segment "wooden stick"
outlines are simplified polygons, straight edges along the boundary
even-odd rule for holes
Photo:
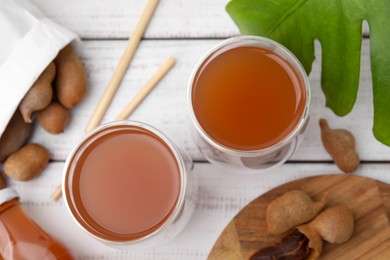
[[[131,61],[137,48],[144,33],[158,4],[159,0],[149,0],[146,6],[134,31],[129,40],[126,48],[104,92],[85,130],[87,132],[92,130],[99,125],[113,98]]]
[[[160,67],[157,71],[152,77],[139,91],[124,110],[120,114],[115,120],[123,120],[127,118],[138,106],[144,99],[154,88],[169,71],[173,67],[175,63],[175,59],[170,56]],[[62,193],[62,188],[61,184],[60,184],[50,198],[54,201],[56,201],[61,197]]]
[[[159,0],[149,0],[143,12],[133,33],[129,39],[127,46],[104,92],[102,97],[99,102],[85,130],[87,132],[92,130],[99,125],[119,86],[134,55],[136,50],[147,27],[156,8],[158,4]],[[62,189],[60,184],[50,198],[55,201],[58,200],[62,194]]]
[[[56,201],[61,197],[62,193],[62,186],[61,184],[56,188],[55,192],[51,195],[51,199],[54,201]]]
[[[162,79],[174,65],[175,63],[175,59],[171,57],[164,62],[152,77],[139,91],[127,106],[119,115],[116,119],[117,120],[123,120],[127,119],[130,115],[144,99],[154,88]]]

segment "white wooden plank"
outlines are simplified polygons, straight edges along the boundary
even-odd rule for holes
[[[84,38],[128,38],[137,22],[138,18],[144,7],[146,1],[132,0],[99,1],[93,0],[69,0],[65,1],[57,0],[32,0],[46,15],[56,21],[60,24],[74,31]],[[161,0],[159,5],[148,29],[145,35],[146,38],[215,38],[228,37],[239,34],[238,29],[230,17],[224,9],[229,0]],[[364,32],[368,32],[368,26],[365,25]]]
[[[219,42],[218,40],[168,40],[154,41],[143,41],[115,98],[105,117],[104,122],[113,120],[129,101],[140,87],[145,83],[158,67],[169,56],[177,57],[177,64],[155,90],[151,93],[129,119],[144,121],[155,126],[172,138],[189,153],[194,159],[199,160],[203,158],[191,141],[188,120],[186,95],[188,78],[195,63],[209,48]],[[368,40],[364,40],[361,74],[361,85],[356,106],[351,114],[343,118],[336,117],[329,109],[325,108],[324,96],[320,88],[320,60],[316,60],[310,79],[312,92],[311,113],[311,120],[303,143],[292,159],[297,160],[330,160],[329,156],[324,150],[321,143],[318,122],[319,117],[324,117],[329,119],[331,126],[350,129],[355,135],[359,152],[363,160],[390,160],[390,148],[379,143],[374,137],[371,130],[373,115]],[[64,160],[74,144],[84,135],[84,129],[113,71],[125,45],[125,41],[86,41],[83,46],[79,46],[78,50],[88,72],[89,90],[87,97],[77,108],[73,110],[71,122],[63,135],[55,136],[46,133],[38,127],[32,140],[48,147],[54,160]],[[318,51],[316,56],[320,58],[320,54]]]
[[[69,248],[77,259],[168,259],[173,260],[178,259],[205,259],[217,238],[229,221],[249,202],[263,193],[281,184],[301,178],[312,176],[340,172],[333,164],[291,164],[284,165],[265,174],[246,176],[231,175],[207,163],[199,163],[195,165],[195,172],[199,175],[200,187],[198,204],[194,214],[187,226],[179,236],[167,244],[149,250],[137,251],[133,250],[120,251],[107,247],[84,234],[72,220],[65,207],[63,200],[52,202],[49,196],[60,180],[63,163],[51,163],[41,176],[27,183],[10,181],[10,185],[19,191],[24,206],[29,215],[47,231],[55,236]],[[390,171],[390,164],[364,164],[358,169],[356,174],[377,179],[385,182],[390,183],[390,175],[386,174]]]
[[[74,31],[84,38],[127,38],[131,34],[146,3],[146,0],[141,1],[137,0],[95,1],[97,0],[69,0],[65,1],[57,0],[32,0],[46,15],[56,21],[60,24]],[[199,37],[203,38],[210,37],[226,37],[238,34],[238,30],[225,10],[225,6],[228,0],[161,0],[149,27],[145,34],[145,38],[178,38]]]

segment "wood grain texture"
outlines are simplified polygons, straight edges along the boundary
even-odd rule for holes
[[[148,0],[148,1],[130,38],[129,39],[127,44],[115,70],[114,71],[100,100],[96,108],[93,113],[88,125],[84,131],[89,132],[95,128],[99,125],[105,113],[110,105],[115,94],[120,85],[121,82],[138,47],[146,29],[149,23],[152,18],[159,1],[157,0]]]
[[[187,85],[190,74],[197,61],[203,56],[205,52],[221,40],[155,40],[141,42],[139,49],[107,113],[102,122],[113,121],[138,91],[150,78],[160,65],[168,56],[176,57],[177,64],[135,111],[129,119],[144,121],[155,126],[164,132],[189,153],[194,160],[203,160],[203,157],[192,142],[189,129],[190,125],[187,112]],[[313,71],[310,76],[312,95],[310,114],[311,118],[305,138],[301,146],[293,156],[291,160],[308,161],[322,161],[331,159],[322,147],[318,122],[319,118],[323,117],[327,118],[331,127],[346,128],[353,132],[356,138],[358,150],[362,160],[390,160],[389,148],[376,141],[371,131],[373,114],[371,80],[369,62],[369,40],[364,40],[362,55],[361,80],[357,103],[352,113],[343,118],[335,116],[329,109],[325,108],[325,100],[320,85],[320,64],[321,54],[317,45],[317,59],[313,67]],[[109,79],[126,44],[126,41],[86,41],[83,45],[76,48],[86,68],[89,89],[85,100],[77,107],[71,111],[71,121],[64,134],[54,136],[37,127],[32,141],[40,143],[49,148],[52,160],[64,160],[74,145],[84,134],[84,129]]]
[[[209,260],[218,259],[247,259],[257,251],[272,244],[280,239],[285,235],[275,236],[268,235],[266,229],[265,211],[270,202],[288,191],[299,189],[308,193],[314,200],[318,200],[325,192],[329,192],[329,200],[327,207],[342,204],[347,206],[353,211],[355,218],[355,229],[352,237],[348,242],[338,245],[333,245],[325,242],[320,259],[386,259],[390,256],[389,238],[390,232],[388,206],[390,185],[379,182],[365,177],[344,174],[342,175],[329,175],[306,178],[282,185],[258,197],[237,214],[222,233],[213,248],[209,256]]]
[[[242,176],[229,174],[218,168],[207,163],[195,163],[195,171],[199,178],[200,189],[197,207],[195,212],[187,226],[179,236],[167,244],[146,250],[133,250],[121,251],[106,246],[96,241],[83,232],[72,220],[65,207],[63,199],[53,202],[49,197],[60,181],[64,164],[59,162],[50,163],[41,176],[29,182],[20,182],[8,180],[8,184],[16,189],[21,196],[23,206],[29,215],[42,227],[48,232],[52,234],[68,247],[77,259],[99,260],[106,259],[115,259],[119,260],[132,259],[154,260],[158,259],[181,260],[205,260],[213,245],[222,231],[230,221],[241,209],[255,198],[271,189],[288,182],[311,176],[316,176],[332,172],[339,172],[334,164],[311,164],[291,163],[283,165],[264,174],[248,176]],[[369,176],[390,183],[390,164],[366,164],[357,170],[356,176]],[[387,239],[385,235],[385,232],[382,239]]]
[[[94,0],[69,0],[65,1],[57,0],[31,0],[40,10],[55,21],[80,35],[82,38],[97,39],[109,39],[128,38],[132,31],[147,1],[133,0],[98,1]],[[237,28],[225,10],[225,6],[228,0],[163,0],[159,5],[148,29],[145,34],[145,38],[215,38],[228,37],[239,33]]]
[[[113,1],[79,0],[32,0],[48,17],[78,34],[83,38],[94,39],[121,39],[128,38],[132,31],[146,3],[146,0],[117,0]],[[225,10],[228,0],[163,0],[159,5],[144,38],[224,38],[234,36],[239,34],[239,30]],[[364,25],[364,31],[367,35],[368,26]]]
[[[330,163],[287,163],[262,175],[244,176],[231,175],[207,163],[195,163],[195,170],[199,177],[200,191],[197,208],[188,225],[178,237],[165,245],[141,251],[134,250],[122,251],[107,247],[86,235],[71,219],[62,200],[55,202],[51,201],[50,195],[60,182],[64,164],[60,162],[51,162],[40,177],[29,182],[8,181],[9,185],[17,189],[20,194],[24,208],[33,219],[48,232],[52,234],[69,248],[76,259],[94,260],[109,259],[138,259],[205,260],[217,238],[232,218],[247,204],[261,194],[281,184],[301,178],[339,171],[335,165]],[[187,151],[194,160],[204,160],[190,139],[186,103],[186,91],[188,78],[195,63],[207,50],[220,41],[215,39],[238,35],[239,31],[225,10],[226,0],[162,0],[147,30],[143,41],[105,118],[105,122],[112,121],[169,55],[178,59],[175,67],[135,112],[130,119],[141,120],[156,126]],[[32,140],[48,147],[53,161],[63,161],[77,141],[84,135],[83,131],[118,61],[147,0],[117,0],[113,1],[93,0],[31,0],[50,18],[80,35],[86,41],[76,48],[87,70],[89,90],[85,100],[71,112],[71,122],[65,133],[58,136],[48,134],[38,127]],[[302,145],[292,159],[302,161],[327,161],[331,158],[322,149],[317,119],[326,116],[332,126],[349,128],[356,135],[357,143],[362,159],[376,161],[390,161],[389,149],[375,140],[370,129],[372,124],[372,100],[369,67],[369,42],[365,40],[363,46],[361,89],[359,93],[358,104],[347,118],[338,118],[324,107],[325,101],[319,85],[320,75],[320,60],[316,61],[310,80],[313,92],[309,130]],[[362,164],[356,175],[372,177],[390,183],[390,163]],[[383,230],[378,240],[387,241],[389,237],[388,230]],[[377,184],[381,193],[387,192],[387,185]],[[372,247],[371,242],[361,241],[360,246],[367,248]],[[387,244],[383,242],[376,250],[387,251]],[[368,251],[360,258],[372,259],[373,255]],[[390,205],[390,195],[383,198],[383,204]],[[239,247],[238,241],[227,247]],[[317,57],[321,57],[317,43]]]

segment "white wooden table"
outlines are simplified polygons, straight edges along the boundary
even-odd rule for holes
[[[72,113],[71,123],[64,134],[57,136],[50,135],[37,127],[32,141],[43,144],[50,150],[52,161],[40,177],[28,183],[10,182],[21,194],[24,206],[33,219],[64,243],[78,259],[205,259],[223,228],[242,207],[261,194],[278,185],[303,177],[340,172],[322,147],[318,123],[320,117],[326,117],[332,126],[350,129],[355,135],[359,152],[363,163],[355,174],[372,177],[390,183],[390,149],[375,140],[371,131],[372,121],[372,100],[369,61],[369,40],[364,38],[360,88],[357,104],[351,114],[344,118],[339,118],[325,107],[325,100],[320,88],[320,51],[317,44],[317,59],[310,77],[312,93],[311,119],[305,140],[294,156],[284,165],[267,173],[255,176],[239,176],[229,175],[205,161],[190,139],[186,106],[186,91],[188,78],[195,63],[208,49],[223,39],[238,34],[238,30],[225,11],[226,0],[162,0],[117,94],[104,119],[105,122],[112,120],[168,56],[177,58],[177,64],[168,75],[132,115],[131,119],[144,121],[157,127],[190,153],[195,162],[195,168],[200,180],[200,196],[196,212],[183,232],[168,244],[145,251],[118,251],[105,246],[86,235],[73,223],[62,200],[54,203],[48,198],[60,181],[65,158],[73,145],[84,134],[83,130],[114,69],[146,1],[133,0],[100,1],[92,0],[31,0],[49,17],[79,34],[84,43],[76,48],[88,73],[89,92],[86,98]]]

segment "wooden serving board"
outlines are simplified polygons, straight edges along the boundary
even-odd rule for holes
[[[209,260],[247,259],[257,251],[281,239],[281,236],[273,236],[266,233],[265,211],[268,203],[289,190],[300,189],[306,192],[316,200],[325,192],[329,192],[329,201],[326,207],[341,203],[353,210],[355,217],[355,229],[352,238],[344,244],[334,245],[325,242],[320,259],[349,259],[390,259],[390,229],[389,225],[390,203],[390,185],[368,178],[345,174],[338,174],[313,177],[298,180],[278,187],[262,195],[253,201],[240,211],[228,225],[218,239],[209,255]]]

